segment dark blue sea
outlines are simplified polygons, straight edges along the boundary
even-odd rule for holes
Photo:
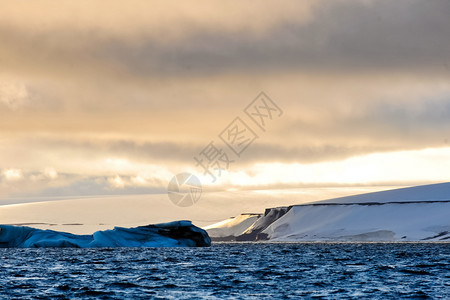
[[[62,249],[0,249],[0,299],[221,299],[242,299],[353,298],[398,299],[435,298],[450,299],[450,243],[269,243],[260,244],[248,243],[220,243],[208,248],[144,248]]]

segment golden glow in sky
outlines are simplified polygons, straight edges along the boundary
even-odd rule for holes
[[[406,185],[450,181],[450,34],[449,1],[438,0],[425,4],[420,0],[406,1],[273,1],[247,2],[199,1],[194,6],[182,1],[59,1],[41,0],[28,2],[0,1],[0,198],[164,193],[171,176],[181,172],[195,172],[207,189],[220,190],[296,188],[306,186],[367,185]],[[238,116],[245,118],[244,109],[263,90],[284,112],[265,129],[252,127],[258,137],[239,157],[229,152],[233,162],[214,183],[193,159],[210,141],[229,151],[218,135]]]

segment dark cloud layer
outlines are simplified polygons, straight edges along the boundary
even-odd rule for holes
[[[450,61],[450,2],[443,0],[423,1],[417,0],[381,1],[345,1],[319,2],[313,11],[313,19],[305,23],[289,19],[258,35],[248,31],[231,32],[199,27],[192,30],[182,38],[162,43],[143,31],[138,38],[125,38],[109,36],[107,32],[85,31],[65,32],[63,28],[37,34],[18,31],[4,24],[0,26],[3,47],[19,54],[31,63],[50,63],[53,67],[73,72],[80,71],[85,73],[108,72],[110,77],[114,73],[137,77],[188,76],[201,76],[227,72],[302,71],[317,71],[334,70],[342,72],[391,70],[420,71],[429,70],[447,72]]]
[[[349,136],[342,137],[342,141],[330,141],[330,143],[313,144],[308,141],[299,141],[288,144],[268,143],[258,139],[252,144],[238,157],[225,145],[215,140],[215,145],[229,156],[230,160],[234,161],[234,165],[243,166],[260,162],[301,163],[311,163],[341,160],[357,155],[361,155],[373,153],[422,148],[424,141],[428,146],[433,144],[428,140],[420,140],[415,143],[408,141],[408,136],[394,144],[391,139],[385,140],[374,135],[372,142],[364,145],[353,144],[345,141]],[[27,142],[28,146],[35,147],[39,149],[48,149],[57,153],[65,153],[70,156],[87,156],[93,160],[107,157],[127,160],[138,163],[157,164],[190,164],[195,165],[194,155],[199,157],[202,150],[207,146],[210,141],[200,144],[190,144],[166,142],[138,142],[131,140],[99,141],[94,142],[86,141],[50,140],[42,140],[35,143]],[[436,141],[435,146],[443,146],[446,138]],[[358,138],[357,133],[352,138]]]

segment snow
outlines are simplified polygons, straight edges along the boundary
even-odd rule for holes
[[[98,231],[91,235],[77,235],[69,233],[50,230],[45,230],[22,226],[0,225],[0,248],[26,248],[69,247],[83,248],[102,247],[181,247],[210,246],[211,240],[205,231],[195,226],[189,221],[177,221],[173,222],[153,225],[142,226],[134,228],[125,228],[117,227],[112,230]]]
[[[148,224],[169,222],[173,220],[190,220],[197,226],[204,226],[212,238],[239,237],[243,240],[268,239],[292,241],[339,240],[417,240],[428,238],[432,240],[441,240],[447,238],[445,234],[435,238],[431,238],[449,230],[450,211],[447,202],[434,203],[429,201],[446,201],[450,199],[450,183],[444,183],[335,198],[331,197],[355,194],[354,188],[325,189],[296,189],[281,191],[271,191],[217,192],[205,193],[197,204],[186,208],[175,206],[165,195],[135,195],[73,199],[0,206],[0,224],[31,226],[37,228],[91,235],[94,231],[104,231],[118,226],[128,228]],[[268,210],[260,217],[256,214],[247,214],[239,215],[242,211],[263,212],[266,207],[277,207]],[[385,205],[358,206],[357,204],[370,204],[377,203]],[[357,188],[358,192],[366,191],[370,188]],[[302,205],[288,206],[294,203]],[[231,215],[237,218],[227,218]]]
[[[227,231],[227,224],[239,225],[239,232],[246,225],[239,216],[224,223],[218,223],[207,228],[213,240],[222,237],[227,234],[234,234],[229,240],[246,241],[264,240],[293,242],[298,241],[450,241],[450,183],[436,184],[369,193],[313,202],[305,204],[267,209],[264,215],[253,223],[242,233]]]
[[[260,233],[267,228],[275,221],[280,218],[289,211],[290,207],[278,207],[266,209],[264,215],[260,218],[245,231],[242,235],[237,237],[236,240],[241,241],[245,241],[251,239],[256,239],[254,240],[263,239],[267,237],[260,237]]]
[[[330,199],[322,201],[318,203],[360,203],[375,202],[379,203],[392,202],[401,202],[424,201],[435,201],[450,200],[450,182],[442,183],[418,186],[396,189],[375,192]]]
[[[212,192],[204,191],[200,200],[195,205],[188,207],[180,207],[173,204],[166,194],[76,197],[70,199],[54,197],[48,198],[0,199],[0,224],[17,225],[68,232],[78,234],[91,234],[96,231],[110,229],[116,226],[123,227],[134,227],[149,224],[169,222],[175,220],[190,220],[197,226],[201,227],[210,225],[245,212],[263,212],[265,208],[270,207],[291,205],[293,203],[304,203],[334,197],[348,195],[360,192],[379,190],[379,187],[341,187],[339,188],[310,188],[277,190]]]
[[[261,216],[261,214],[242,214],[238,216],[231,218],[203,228],[207,231],[210,236],[218,237],[237,236],[242,234],[258,220]]]
[[[446,237],[450,238],[450,202],[439,203],[431,202],[426,203],[383,204],[379,205],[315,205],[295,206],[285,215],[271,224],[263,233],[267,234],[269,239],[273,241],[356,241],[401,241],[440,240]],[[432,238],[444,232],[448,232],[436,238]]]

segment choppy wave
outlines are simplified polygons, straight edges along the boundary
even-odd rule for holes
[[[215,299],[259,299],[263,298],[280,299],[306,297],[345,298],[450,298],[450,243],[312,243],[290,244],[225,244],[216,244],[209,248],[110,248],[88,249],[0,249],[0,299],[58,298],[141,299],[151,298],[194,299],[202,298]]]

